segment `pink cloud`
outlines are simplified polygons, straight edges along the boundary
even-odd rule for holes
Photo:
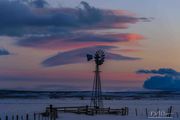
[[[39,48],[54,49],[66,49],[71,48],[71,49],[75,48],[86,47],[96,45],[112,45],[116,43],[123,42],[127,42],[136,41],[144,39],[144,38],[142,35],[133,33],[128,33],[110,34],[100,34],[80,33],[72,34],[67,34],[55,36],[35,37],[31,37],[31,38],[24,39],[18,42],[18,44],[23,46]]]

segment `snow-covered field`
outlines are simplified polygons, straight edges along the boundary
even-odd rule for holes
[[[59,117],[58,120],[135,120],[162,119],[162,120],[167,119],[180,120],[180,101],[176,100],[108,100],[104,101],[104,106],[108,107],[110,106],[113,108],[129,107],[129,115],[127,116],[113,115],[97,115],[93,116],[81,115],[65,113],[59,113]],[[5,115],[11,116],[17,114],[21,115],[26,114],[31,114],[44,111],[47,106],[51,104],[52,104],[57,107],[68,106],[81,106],[89,104],[89,100],[82,100],[70,98],[68,99],[1,99],[0,102],[0,116],[2,120],[4,119]],[[148,118],[146,115],[146,107],[148,111],[148,116],[151,117],[156,114],[158,113],[163,114],[167,111],[170,106],[173,106],[172,114],[172,118]],[[137,117],[136,114],[135,109],[137,109]]]

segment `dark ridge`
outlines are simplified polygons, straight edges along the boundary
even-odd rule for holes
[[[0,90],[0,99],[7,99],[5,98],[12,99],[54,99],[69,98],[86,99],[90,99],[92,93],[90,92],[92,91],[33,91],[15,90]],[[116,99],[117,100],[155,100],[161,99],[164,100],[180,100],[180,92],[172,91],[135,91],[133,92],[128,91],[124,92],[103,92],[103,99],[108,100]]]

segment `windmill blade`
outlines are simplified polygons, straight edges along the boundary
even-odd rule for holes
[[[93,55],[89,54],[87,54],[87,61],[89,61],[93,59]]]

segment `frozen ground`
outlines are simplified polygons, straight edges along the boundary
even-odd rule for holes
[[[105,102],[104,100],[104,105],[108,107],[110,106],[113,108],[129,107],[130,111],[128,116],[110,115],[103,115],[89,116],[83,115],[69,114],[59,113],[59,119],[57,120],[145,120],[152,119],[147,117],[145,109],[147,108],[148,109],[148,113],[149,117],[152,112],[167,112],[167,109],[171,106],[173,106],[173,112],[172,110],[173,116],[172,114],[173,118],[153,118],[154,119],[152,120],[156,119],[169,120],[167,119],[176,120],[180,120],[180,101],[178,100],[106,100]],[[2,119],[7,115],[9,116],[18,114],[21,115],[28,113],[28,114],[32,114],[35,112],[40,112],[44,111],[46,107],[50,104],[52,104],[59,107],[66,106],[80,106],[89,104],[89,100],[84,100],[74,99],[70,98],[72,99],[1,99],[0,102],[0,115]],[[137,112],[138,114],[136,117],[135,108],[137,108]]]

